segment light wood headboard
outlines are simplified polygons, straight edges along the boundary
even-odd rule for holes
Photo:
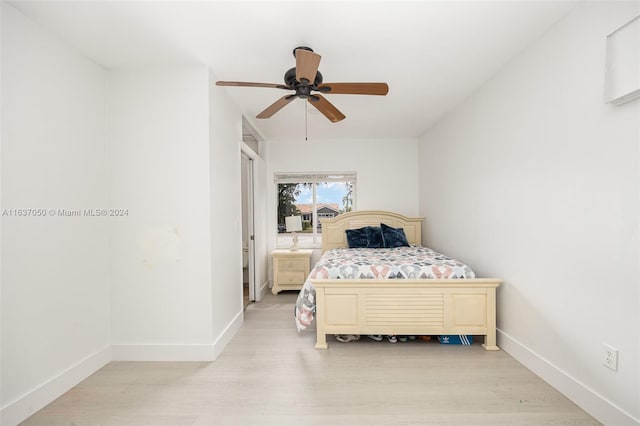
[[[345,231],[347,229],[354,229],[366,226],[379,226],[383,223],[395,228],[403,228],[406,236],[409,243],[418,245],[422,244],[422,239],[421,228],[423,217],[407,217],[397,213],[382,211],[355,211],[342,214],[335,217],[321,220],[322,228],[322,252],[330,249],[348,247]]]

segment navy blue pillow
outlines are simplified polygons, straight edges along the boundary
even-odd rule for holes
[[[384,241],[381,227],[366,226],[361,228],[345,230],[348,246],[350,248],[384,248]]]
[[[381,222],[381,227],[383,238],[385,248],[390,248],[406,246],[408,247],[409,245],[405,234],[403,228],[394,228],[387,225]]]
[[[381,227],[365,226],[367,237],[368,243],[367,248],[384,248],[384,241]]]
[[[350,248],[366,248],[368,245],[368,240],[367,235],[366,228],[360,228],[356,229],[349,229],[345,230],[348,246]]]

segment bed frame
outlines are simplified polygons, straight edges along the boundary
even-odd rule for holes
[[[311,279],[316,291],[316,312],[317,338],[316,349],[328,349],[326,334],[355,334],[438,335],[485,335],[483,349],[488,350],[499,350],[496,344],[496,288],[503,282],[499,278],[475,279],[416,279],[398,280],[370,279],[355,280],[335,279]],[[422,217],[406,217],[396,213],[381,211],[359,211],[342,214],[334,218],[322,220],[322,252],[334,248],[347,247],[345,230],[369,226],[378,226],[382,223],[398,228],[403,228],[410,244],[422,244]]]

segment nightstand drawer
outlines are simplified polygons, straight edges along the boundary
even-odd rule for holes
[[[277,285],[302,285],[306,278],[304,272],[279,272],[277,276]]]
[[[295,260],[279,259],[278,262],[278,267],[279,271],[284,272],[304,272],[308,264],[308,260],[296,259]]]

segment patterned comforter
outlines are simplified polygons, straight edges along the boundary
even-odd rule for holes
[[[475,278],[474,272],[465,264],[422,246],[406,247],[372,249],[364,248],[352,249],[344,248],[329,250],[324,253],[311,272],[297,298],[295,309],[295,318],[298,331],[306,329],[313,321],[315,310],[315,290],[310,279],[450,279]]]

